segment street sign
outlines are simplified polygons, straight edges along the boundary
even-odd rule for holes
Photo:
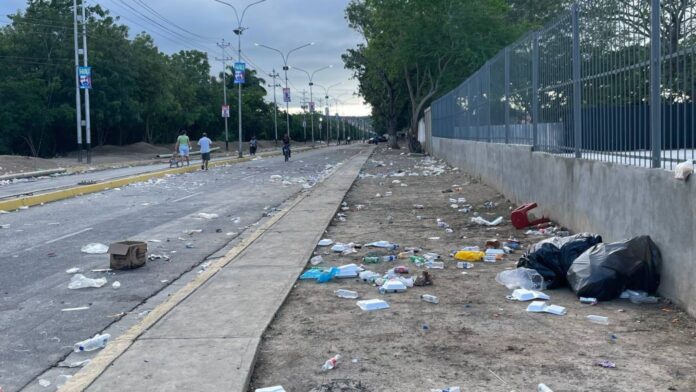
[[[284,102],[291,102],[290,88],[283,88],[283,96]]]
[[[315,103],[312,101],[310,101],[309,104],[309,108],[310,112],[314,112],[315,110]]]
[[[79,83],[80,89],[92,89],[92,67],[84,67],[80,66],[82,67],[78,67],[78,71]]]
[[[244,84],[245,82],[245,63],[241,62],[236,62],[234,65],[235,74],[234,77],[234,84]]]
[[[221,116],[224,118],[229,118],[230,116],[230,109],[229,105],[222,105],[221,112]]]
[[[307,125],[306,121],[304,120],[303,119],[302,126],[304,129]]]

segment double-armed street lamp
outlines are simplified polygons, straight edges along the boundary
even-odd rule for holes
[[[256,46],[262,47],[279,53],[283,61],[283,67],[285,79],[285,87],[283,90],[283,94],[284,100],[286,104],[286,131],[288,136],[290,135],[289,120],[289,102],[291,101],[290,90],[288,86],[288,79],[287,72],[289,68],[288,63],[289,56],[294,52],[306,47],[314,45],[314,41],[297,47],[290,50],[284,53],[278,49],[266,45],[255,43]]]
[[[245,71],[244,69],[237,69],[237,64],[242,64],[241,53],[241,35],[247,28],[243,27],[242,24],[245,14],[250,7],[262,3],[267,0],[259,0],[249,4],[246,6],[241,14],[241,17],[234,6],[222,0],[214,0],[217,2],[228,6],[233,9],[237,22],[237,28],[232,31],[238,36],[238,62],[235,66],[235,82],[238,86],[238,139],[239,137],[238,155],[241,159],[242,155],[242,106],[241,85],[243,82],[243,75]],[[241,79],[238,78],[237,72],[241,71]],[[226,144],[227,146],[227,139]]]
[[[309,80],[310,96],[310,102],[309,107],[311,118],[311,130],[312,142],[315,143],[314,128],[314,115],[315,107],[313,99],[313,84],[314,86],[313,79],[315,74],[319,72],[333,67],[333,65],[329,65],[324,67],[323,67],[313,71],[311,73],[305,70],[298,67],[291,67],[292,69],[303,72],[307,75]]]

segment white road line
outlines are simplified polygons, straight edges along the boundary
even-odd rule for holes
[[[76,232],[62,236],[46,242],[44,244],[46,245],[65,239],[72,237],[85,232],[93,230],[93,228],[87,228]]]
[[[184,197],[173,201],[174,203],[182,201],[201,194],[204,192],[198,192]]]

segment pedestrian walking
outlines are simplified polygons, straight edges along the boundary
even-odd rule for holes
[[[208,167],[210,159],[211,143],[213,142],[208,138],[206,133],[204,132],[198,142],[198,144],[200,147],[201,157],[202,161],[201,166],[201,170],[208,170]]]
[[[175,150],[179,151],[179,158],[183,165],[184,158],[189,166],[190,164],[190,159],[189,155],[190,151],[190,140],[185,130],[181,130],[177,139]]]
[[[257,143],[258,143],[255,135],[253,135],[249,143],[250,154],[251,156],[255,156],[257,149]]]

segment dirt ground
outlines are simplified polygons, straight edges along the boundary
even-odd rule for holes
[[[688,315],[667,303],[637,305],[625,300],[606,301],[594,306],[580,304],[569,288],[547,290],[552,303],[568,308],[565,316],[526,313],[527,303],[505,300],[510,291],[495,281],[497,272],[514,267],[521,250],[499,263],[477,263],[473,269],[459,270],[449,253],[464,246],[484,246],[486,239],[517,237],[525,248],[544,237],[528,237],[508,224],[511,205],[503,196],[460,171],[448,169],[440,176],[369,177],[358,180],[345,198],[350,208],[345,222],[334,221],[324,237],[340,242],[365,243],[382,239],[442,254],[447,266],[444,270],[431,270],[434,286],[409,288],[406,293],[381,295],[373,286],[353,278],[319,284],[312,280],[298,281],[263,338],[250,390],[279,384],[289,391],[425,391],[459,385],[462,391],[535,391],[540,382],[557,391],[696,391],[696,323]],[[422,174],[423,168],[413,168],[425,159],[379,148],[364,167],[364,173],[379,175],[412,170]],[[384,298],[391,308],[365,313],[356,306],[356,300],[337,298],[333,292],[340,288],[358,291],[361,299]],[[327,247],[315,250],[326,259],[324,266],[360,263],[368,248],[350,256],[329,255]],[[475,210],[487,219],[506,218],[504,224],[490,228],[469,222]],[[412,273],[419,270],[405,259],[366,267],[380,274],[397,265],[407,265]],[[450,207],[449,197],[465,197],[474,209],[468,214]],[[338,367],[325,373],[320,370],[325,360],[337,354],[342,356]],[[610,325],[596,325],[584,319],[590,314],[608,316]],[[440,304],[426,303],[419,298],[423,293],[438,295]],[[441,218],[454,229],[452,235],[437,227],[436,218]],[[596,366],[601,359],[616,363],[615,370]],[[455,184],[464,186],[461,192],[441,193]],[[500,203],[493,209],[484,209],[484,201]],[[412,209],[415,203],[425,205],[423,210]],[[388,191],[394,192],[391,196],[376,198]],[[395,178],[409,186],[391,183]]]
[[[59,157],[48,159],[11,155],[0,155],[0,175],[61,168],[65,168],[72,172],[77,172],[97,169],[116,168],[126,166],[143,165],[166,162],[166,160],[157,158],[157,154],[168,154],[173,152],[175,144],[160,144],[156,145],[141,142],[123,146],[108,145],[95,147],[91,150],[92,156],[92,161],[90,165],[77,162],[77,152],[72,152],[64,157]],[[272,140],[270,141],[259,141],[258,152],[279,148]],[[237,150],[239,144],[230,142],[230,154],[234,154]],[[224,149],[224,142],[216,141],[211,146]],[[244,142],[243,147],[244,155],[248,154],[248,142]],[[224,152],[214,152],[212,157],[225,156]],[[297,143],[297,146],[304,146],[304,143]]]

